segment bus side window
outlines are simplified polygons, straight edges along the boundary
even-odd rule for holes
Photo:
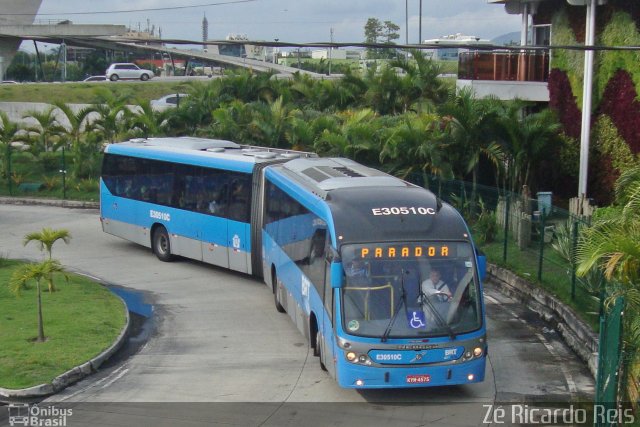
[[[229,197],[229,208],[228,217],[233,220],[244,222],[249,222],[250,204],[251,199],[250,196],[251,192],[249,175],[242,174],[242,176],[232,179],[230,187],[231,191]]]

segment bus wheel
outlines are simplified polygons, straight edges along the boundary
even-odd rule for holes
[[[319,335],[317,331],[317,326],[315,326],[315,322],[314,321],[314,326],[311,331],[312,331],[310,336],[312,336],[314,340],[315,341],[313,347],[312,345],[313,352],[313,356],[317,358],[320,354],[320,344],[318,340],[319,339]]]
[[[276,310],[281,313],[285,313],[285,309],[280,300],[280,287],[278,283],[278,279],[276,274],[274,272],[273,279],[274,303],[275,303]]]
[[[164,262],[168,262],[173,259],[173,255],[171,254],[170,241],[168,233],[164,227],[160,226],[154,231],[152,240],[153,244],[153,250],[156,255],[158,259]]]
[[[321,341],[323,341],[322,340],[320,332],[316,332],[316,347],[319,359],[320,367],[323,371],[327,371],[327,369],[323,361],[323,356],[324,358]]]

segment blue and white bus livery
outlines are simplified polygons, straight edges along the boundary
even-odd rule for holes
[[[101,183],[101,219],[104,231],[152,248],[160,260],[168,261],[175,255],[192,258],[263,278],[273,293],[276,310],[287,313],[308,340],[321,365],[344,388],[402,388],[475,383],[484,380],[487,346],[481,279],[484,274],[484,257],[478,256],[466,224],[458,212],[426,190],[376,170],[343,158],[319,158],[309,153],[244,146],[227,141],[192,138],[154,138],[109,145],[106,150]],[[438,287],[428,286],[435,270],[442,282]]]

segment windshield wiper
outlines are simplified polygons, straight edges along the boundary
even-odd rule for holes
[[[432,312],[438,324],[446,330],[449,336],[453,340],[455,340],[456,336],[454,331],[442,317],[428,297],[422,291],[422,287],[420,286],[419,296],[423,306],[428,306],[430,311]]]
[[[393,326],[396,320],[403,303],[406,308],[406,294],[404,284],[404,276],[405,272],[404,269],[401,269],[401,293],[399,301],[396,305],[395,310],[391,319],[381,338],[381,342],[386,342]]]

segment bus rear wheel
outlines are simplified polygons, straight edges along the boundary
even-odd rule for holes
[[[280,287],[278,283],[278,279],[276,274],[274,272],[273,277],[273,283],[274,301],[276,309],[279,313],[285,313],[286,311],[280,300]]]
[[[158,259],[164,262],[168,262],[172,260],[173,256],[171,253],[170,241],[169,236],[167,231],[164,227],[160,226],[154,231],[152,241],[152,245],[153,251],[156,255]]]

